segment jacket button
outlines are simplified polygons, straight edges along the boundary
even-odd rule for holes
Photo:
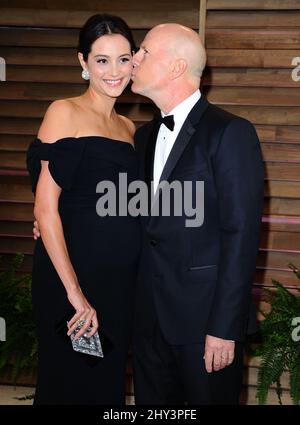
[[[156,246],[157,245],[157,241],[155,240],[150,240],[150,244],[153,246]]]

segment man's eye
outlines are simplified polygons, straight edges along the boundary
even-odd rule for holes
[[[104,64],[108,62],[107,61],[106,59],[98,59],[97,62],[98,63]]]
[[[129,62],[129,58],[125,57],[126,58],[121,58],[121,63],[124,63]]]

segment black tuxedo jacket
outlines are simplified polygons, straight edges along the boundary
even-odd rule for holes
[[[202,95],[187,117],[171,151],[162,173],[161,181],[204,181],[204,223],[199,227],[186,227],[185,222],[187,218],[184,213],[180,216],[171,215],[167,217],[161,215],[142,218],[143,242],[136,298],[135,334],[150,334],[157,319],[166,340],[171,344],[186,344],[203,342],[206,334],[237,341],[243,340],[246,334],[256,330],[255,310],[252,301],[251,290],[257,257],[263,200],[264,170],[259,141],[253,126],[246,120],[231,114],[209,103]],[[155,122],[151,121],[137,130],[135,138],[136,147],[140,157],[140,177],[149,184],[152,179],[154,154],[157,131]]]

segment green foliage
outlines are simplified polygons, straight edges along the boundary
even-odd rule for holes
[[[260,404],[265,404],[267,399],[268,392],[272,384],[276,384],[276,390],[280,404],[282,404],[281,396],[282,394],[280,379],[283,372],[287,370],[290,376],[290,393],[294,404],[299,404],[300,400],[300,343],[299,338],[300,332],[296,332],[296,339],[295,336],[295,324],[292,324],[293,319],[299,318],[298,326],[300,323],[300,297],[293,294],[289,291],[279,282],[272,280],[276,290],[264,290],[266,296],[266,300],[270,303],[270,310],[267,312],[262,312],[264,318],[261,323],[261,332],[262,340],[254,354],[261,356],[261,363],[258,374],[258,380],[257,397]],[[289,264],[296,277],[300,280],[300,272],[294,265]]]
[[[31,292],[31,276],[27,274],[21,274],[19,270],[23,262],[24,254],[17,254],[6,270],[0,274],[0,317],[4,318],[6,322],[6,341],[0,343],[0,374],[3,373],[5,367],[12,364],[12,377],[15,383],[22,369],[29,368],[35,370],[37,362],[37,343],[35,333],[35,327],[32,315]]]

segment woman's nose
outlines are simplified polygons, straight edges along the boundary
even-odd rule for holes
[[[119,72],[119,67],[117,63],[112,63],[111,66],[111,75],[113,76],[117,76]]]

